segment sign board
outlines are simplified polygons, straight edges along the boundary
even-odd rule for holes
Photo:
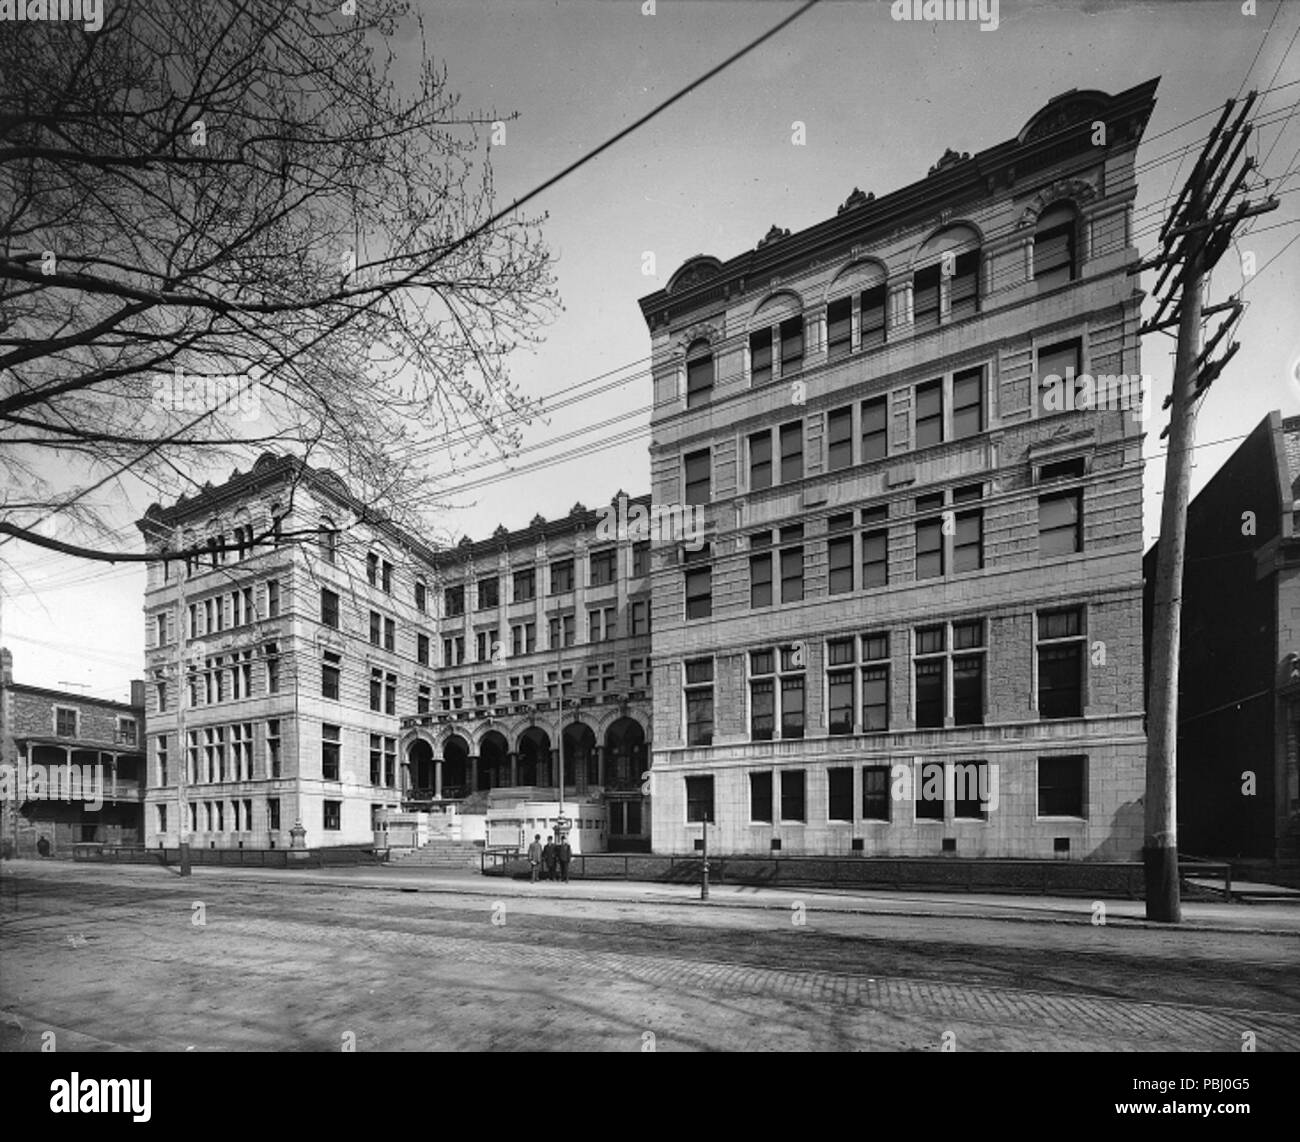
[[[555,818],[554,826],[556,830],[568,830],[572,828],[573,822],[570,818],[563,816]]]

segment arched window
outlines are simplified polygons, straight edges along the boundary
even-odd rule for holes
[[[714,381],[714,360],[709,343],[703,339],[699,339],[690,346],[687,352],[687,408],[697,407],[709,402]]]
[[[1060,203],[1043,211],[1036,224],[1034,240],[1034,279],[1043,288],[1049,288],[1070,282],[1077,277],[1076,251],[1077,214],[1072,204]]]
[[[319,523],[319,533],[318,540],[321,557],[330,564],[334,564],[336,560],[338,531],[332,520],[326,516],[322,516]]]
[[[946,307],[946,321],[959,321],[975,315],[979,308],[979,271],[980,263],[979,234],[967,225],[955,224],[927,240],[918,253],[918,264],[922,267],[915,271],[913,281],[913,327],[918,332],[938,327]],[[946,293],[947,307],[942,303]]]

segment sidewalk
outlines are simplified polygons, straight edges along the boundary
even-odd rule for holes
[[[526,880],[487,878],[474,871],[361,867],[298,871],[194,865],[192,880],[286,881],[311,886],[466,895],[496,899],[533,897],[631,903],[643,902],[695,908],[713,907],[787,911],[796,900],[813,909],[850,914],[993,920],[1022,923],[1092,924],[1094,901],[1088,898],[838,890],[798,887],[764,888],[725,884],[711,884],[709,901],[701,902],[699,886],[614,880],[530,883]],[[1210,902],[1183,902],[1181,930],[1300,937],[1300,908],[1285,904],[1245,904]],[[0,864],[0,884],[8,874],[50,879],[99,878],[127,883],[173,883],[181,880],[175,868],[62,862],[16,859]],[[1171,930],[1171,926],[1145,921],[1143,901],[1103,899],[1106,925]]]

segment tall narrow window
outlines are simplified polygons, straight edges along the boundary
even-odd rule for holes
[[[322,750],[321,754],[322,776],[324,780],[339,780],[341,742],[341,727],[336,725],[322,724]]]
[[[750,334],[751,384],[756,387],[771,382],[773,371],[773,357],[772,350],[773,344],[772,331],[769,327],[760,330],[756,330]]]
[[[1039,536],[1040,556],[1055,557],[1076,553],[1082,550],[1081,506],[1082,492],[1077,489],[1039,497]]]
[[[772,433],[766,430],[749,436],[749,486],[751,491],[766,489],[772,486]]]
[[[914,329],[918,332],[938,327],[940,310],[940,293],[941,265],[936,264],[914,274],[913,291],[913,319]]]
[[[713,686],[713,659],[708,658],[685,662],[685,693],[687,724],[687,745],[708,745],[712,744],[714,717]]]
[[[1078,400],[1082,370],[1082,341],[1077,339],[1039,348],[1037,354],[1037,368],[1038,416],[1077,410],[1083,402]]]
[[[862,451],[861,459],[863,463],[886,458],[888,454],[886,396],[862,402],[860,411],[861,417]]]
[[[916,386],[916,431],[915,448],[922,448],[942,442],[944,438],[943,411],[943,380],[936,380],[928,383]]]
[[[751,739],[755,741],[772,740],[775,734],[776,716],[776,690],[775,653],[770,650],[750,652],[750,727]]]
[[[979,250],[973,250],[957,256],[955,260],[954,271],[950,282],[949,309],[950,320],[957,321],[976,315],[978,309],[979,291],[978,287],[979,269]]]
[[[803,425],[801,420],[780,426],[781,480],[783,484],[800,480],[803,476]]]
[[[884,344],[886,340],[886,316],[887,294],[886,286],[884,284],[862,292],[861,299],[860,343],[863,349],[876,347]]]
[[[714,359],[707,342],[699,341],[692,345],[687,355],[687,408],[693,408],[707,403],[711,398],[711,393],[714,383]]]
[[[1044,289],[1068,283],[1076,277],[1075,250],[1076,218],[1074,209],[1070,204],[1063,203],[1048,208],[1039,217],[1034,236],[1034,280]]]
[[[1082,608],[1070,608],[1057,611],[1043,612],[1038,615],[1038,710],[1042,718],[1066,718],[1082,716],[1084,699],[1084,640]]]
[[[684,467],[685,501],[687,505],[707,504],[710,500],[710,453],[707,448],[686,455],[683,461]]]
[[[852,406],[832,411],[829,415],[827,424],[828,470],[835,471],[850,467],[853,461],[852,452]]]
[[[795,371],[802,367],[804,352],[804,320],[801,314],[781,322],[779,327],[782,375],[786,375]]]
[[[983,411],[982,406],[983,368],[975,368],[955,374],[953,380],[953,439],[960,439],[978,434],[983,430]]]
[[[852,299],[847,297],[830,303],[827,308],[827,326],[828,360],[835,360],[848,355],[851,350]]]
[[[339,629],[339,597],[335,592],[322,588],[320,594],[320,602],[321,624],[329,628]]]
[[[771,606],[772,602],[773,578],[772,555],[769,551],[761,554],[750,556],[751,608],[759,608]]]

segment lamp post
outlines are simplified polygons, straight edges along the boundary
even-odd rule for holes
[[[702,856],[701,885],[700,900],[709,900],[709,866],[708,859],[707,836],[708,815],[706,811],[701,820],[702,830]]]

